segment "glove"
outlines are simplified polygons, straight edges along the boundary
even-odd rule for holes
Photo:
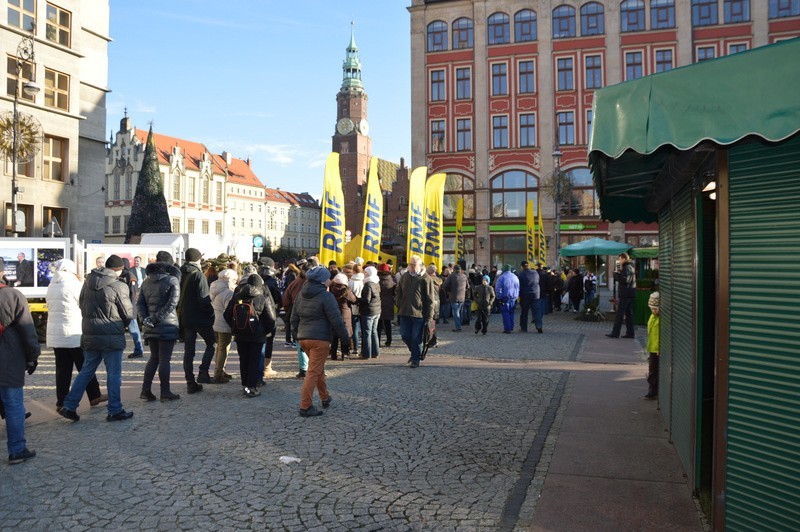
[[[27,371],[28,375],[32,375],[35,371],[38,365],[38,361],[32,361],[27,363]]]
[[[155,325],[153,321],[151,316],[147,316],[148,317],[144,318],[143,323],[145,326],[152,328],[156,326]]]

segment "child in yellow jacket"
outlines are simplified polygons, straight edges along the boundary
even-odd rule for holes
[[[649,298],[648,305],[651,311],[651,315],[647,324],[647,350],[649,354],[647,383],[648,381],[648,392],[643,398],[652,400],[657,398],[658,394],[659,366],[659,356],[660,296],[659,292],[653,292]]]

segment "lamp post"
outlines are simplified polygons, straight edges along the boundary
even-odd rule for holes
[[[560,225],[561,205],[563,200],[562,195],[562,184],[560,166],[562,154],[557,144],[556,147],[552,155],[554,159],[555,192],[554,196],[555,210],[555,254],[556,264],[560,269]]]
[[[18,194],[20,190],[17,181],[19,150],[19,118],[18,105],[20,89],[20,83],[25,63],[31,63],[31,79],[23,85],[22,91],[29,96],[34,96],[41,90],[35,82],[35,74],[33,62],[35,58],[34,52],[33,27],[29,36],[23,38],[17,47],[15,88],[13,104],[12,149],[11,157],[12,167],[12,235],[17,238],[18,220]]]

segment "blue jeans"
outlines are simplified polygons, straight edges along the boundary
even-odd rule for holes
[[[472,301],[467,298],[462,305],[461,314],[461,319],[462,323],[469,325],[472,317],[472,313],[471,309]]]
[[[106,385],[109,398],[107,406],[109,415],[115,415],[123,410],[121,399],[121,390],[122,350],[108,351],[84,350],[84,364],[73,382],[71,389],[64,401],[64,407],[70,410],[76,410],[88,384],[95,373],[102,359],[107,373]]]
[[[597,292],[593,291],[587,291],[585,295],[585,302],[586,306],[590,305],[594,299]]]
[[[362,332],[362,351],[361,349],[362,356],[368,356],[375,357],[379,356],[379,338],[377,330],[380,314],[372,316],[361,315]]]
[[[410,350],[412,362],[419,364],[422,346],[424,322],[423,318],[419,318],[406,316],[400,316],[400,333],[404,342]]]
[[[501,316],[502,314],[504,332],[509,331],[509,332],[513,331],[514,327],[514,313],[516,301],[511,299],[510,301],[502,301],[500,305],[501,305]]]
[[[296,347],[298,356],[299,370],[301,371],[305,371],[308,369],[309,359],[307,354],[301,349],[300,343],[298,340]]]
[[[132,338],[134,345],[134,354],[142,355],[144,353],[143,348],[140,329],[137,321],[134,317],[131,321],[128,326],[128,330]]]
[[[527,331],[528,325],[528,319],[529,311],[531,312],[536,323],[536,328],[541,328],[541,319],[539,302],[544,302],[544,299],[536,298],[531,294],[527,294],[525,295],[521,295],[520,300],[521,307],[520,324],[520,329],[523,331]]]
[[[439,317],[442,323],[448,323],[447,319],[452,315],[452,307],[450,302],[443,302],[440,306],[439,313]]]
[[[352,340],[352,353],[358,353],[358,349],[359,341],[361,334],[361,322],[360,315],[355,315],[355,314],[351,316],[351,321],[352,329],[353,333],[351,338]]]
[[[452,308],[455,330],[461,330],[461,316],[462,308],[465,302],[452,302],[451,304]]]
[[[24,433],[25,411],[22,387],[17,388],[0,386],[0,398],[4,404],[6,419],[7,445],[9,455],[21,453],[26,449],[26,441]]]

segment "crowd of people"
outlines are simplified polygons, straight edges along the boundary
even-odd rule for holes
[[[320,416],[332,401],[323,370],[327,359],[379,358],[382,347],[392,346],[395,325],[409,352],[408,367],[418,368],[428,348],[436,345],[436,325],[453,322],[453,333],[474,322],[474,334],[487,334],[491,313],[501,313],[504,333],[514,332],[515,306],[520,303],[519,331],[527,332],[530,318],[539,334],[544,333],[544,315],[564,307],[577,311],[582,300],[589,304],[597,288],[596,276],[575,271],[565,274],[523,261],[515,271],[510,264],[488,270],[477,265],[448,264],[439,271],[434,264],[426,266],[418,255],[401,264],[365,262],[361,257],[340,266],[332,261],[325,267],[314,257],[297,260],[279,270],[272,259],[263,256],[257,263],[206,261],[199,250],[189,247],[179,268],[170,253],[161,250],[153,262],[143,265],[140,256],[129,262],[112,254],[80,281],[76,264],[67,258],[56,262],[46,298],[48,305],[47,345],[54,350],[56,365],[56,412],[72,422],[81,420],[76,410],[85,393],[92,407],[107,402],[107,421],[124,421],[134,416],[121,402],[122,359],[128,333],[134,345],[128,358],[144,357],[146,346],[149,352],[142,379],[140,398],[145,401],[173,402],[181,398],[171,385],[171,359],[177,341],[184,342],[183,371],[188,395],[201,393],[205,384],[226,384],[234,378],[225,371],[230,348],[236,342],[243,398],[258,397],[267,379],[277,374],[271,365],[278,318],[284,318],[285,346],[298,350],[298,378],[303,379],[298,415],[305,417]],[[36,455],[25,446],[22,397],[23,371],[35,372],[40,350],[26,301],[16,290],[0,290],[0,333],[4,347],[0,365],[0,406],[8,419],[10,463],[19,463]],[[102,393],[95,374],[101,361],[105,365],[107,394]],[[195,374],[198,336],[205,347]],[[151,388],[157,372],[159,383],[158,396]],[[322,409],[313,406],[314,389],[318,394]]]

